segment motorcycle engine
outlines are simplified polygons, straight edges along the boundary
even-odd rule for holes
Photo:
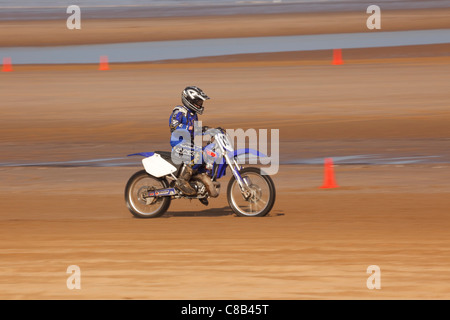
[[[197,194],[197,196],[205,196],[207,193],[205,185],[202,182],[198,181],[189,181],[190,185],[196,190]]]

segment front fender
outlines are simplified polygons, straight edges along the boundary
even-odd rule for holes
[[[137,153],[126,155],[129,156],[138,156],[149,157],[154,155],[154,152],[140,152],[142,153]]]
[[[229,156],[232,157],[237,157],[241,155],[249,154],[253,155],[257,157],[266,157],[268,156],[256,150],[249,148],[244,148],[242,149],[234,150],[233,152],[229,152]]]

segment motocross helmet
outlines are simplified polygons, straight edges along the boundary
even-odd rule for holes
[[[204,109],[203,104],[204,101],[210,99],[201,89],[195,86],[187,86],[183,91],[181,97],[183,105],[195,113],[202,114]]]

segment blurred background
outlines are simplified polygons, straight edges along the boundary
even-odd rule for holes
[[[281,298],[372,297],[365,286],[365,268],[373,263],[388,271],[386,289],[376,297],[393,298],[400,297],[448,297],[448,228],[450,137],[450,1],[231,1],[98,0],[94,1],[0,0],[0,58],[3,64],[0,74],[0,211],[1,297],[37,298],[73,297],[65,287],[65,268],[72,263],[87,271],[86,289],[78,297],[91,298],[235,298]],[[129,176],[140,168],[140,160],[126,157],[131,153],[170,149],[168,121],[173,108],[181,102],[181,91],[188,85],[200,86],[210,98],[201,119],[204,125],[238,129],[280,129],[280,172],[274,176],[279,196],[269,220],[238,221],[231,219],[224,193],[210,209],[195,203],[174,204],[169,211],[169,218],[146,224],[131,218],[123,201],[123,189]],[[320,191],[323,159],[333,157],[340,189],[331,194]],[[367,29],[368,7],[374,3],[381,8],[381,29]],[[78,5],[81,10],[81,29],[67,29],[68,5]],[[153,242],[161,246],[158,250],[147,246]],[[249,245],[240,251],[243,238]],[[247,270],[256,268],[256,276]],[[62,280],[54,276],[62,271]]]

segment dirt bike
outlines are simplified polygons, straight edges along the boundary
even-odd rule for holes
[[[173,152],[160,151],[136,153],[127,156],[141,156],[145,158],[141,161],[145,169],[135,173],[127,182],[125,190],[125,200],[130,213],[139,218],[154,218],[163,215],[168,209],[172,199],[197,199],[204,204],[208,205],[208,198],[217,197],[220,191],[220,184],[217,180],[225,176],[227,167],[229,167],[233,175],[230,179],[227,188],[227,198],[229,206],[237,216],[258,217],[267,215],[274,205],[276,193],[275,186],[270,176],[259,168],[253,167],[244,167],[239,164],[239,160],[250,155],[258,157],[265,157],[265,155],[256,150],[249,148],[234,150],[229,135],[221,128],[209,129],[210,140],[206,147],[201,148],[204,161],[201,166],[192,177],[188,183],[196,190],[196,194],[188,196],[184,194],[174,186],[184,164],[173,161]]]

